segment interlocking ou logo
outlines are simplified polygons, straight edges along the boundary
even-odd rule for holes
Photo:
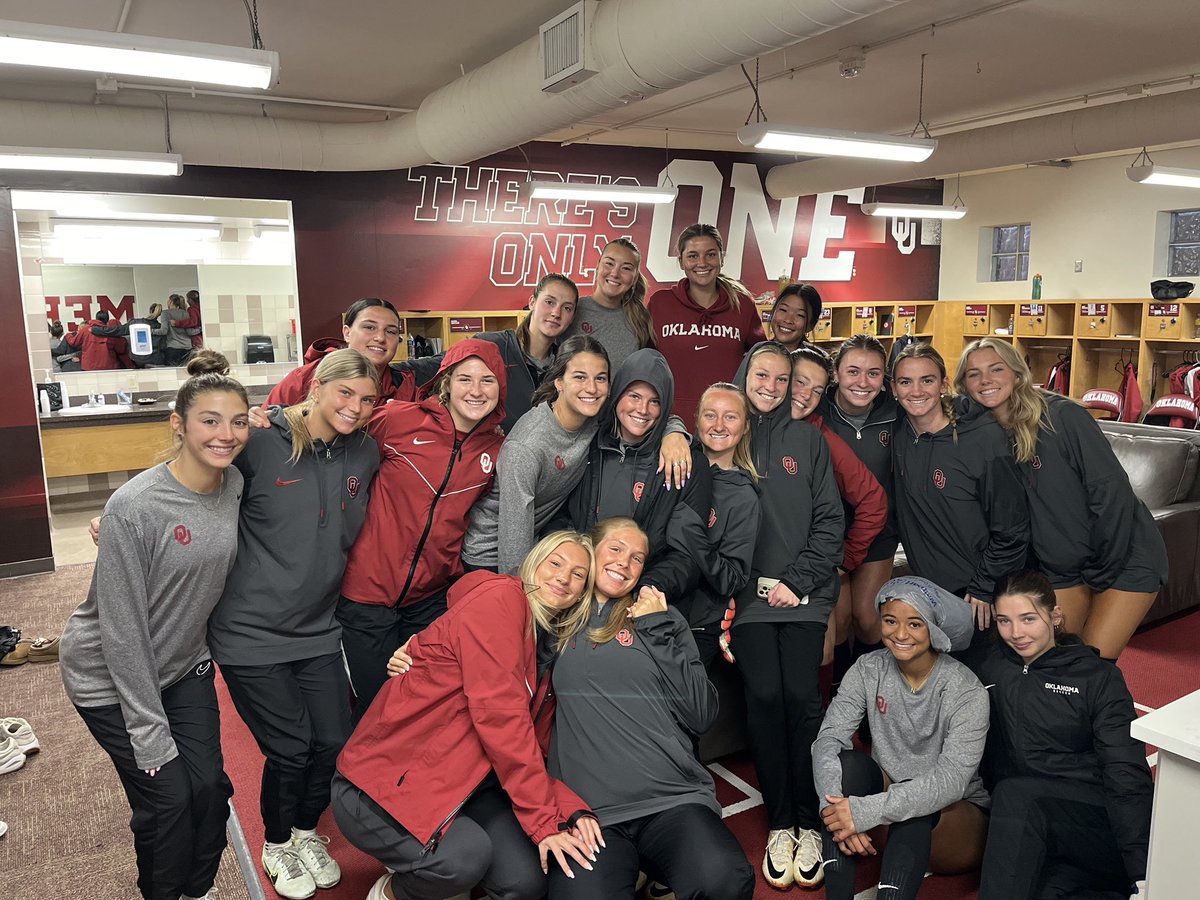
[[[887,712],[888,705],[885,699],[882,695],[877,695],[875,703],[877,709],[881,715],[885,715]]]
[[[630,647],[633,643],[633,635],[628,629],[622,628],[616,635],[616,639],[621,646]]]
[[[490,455],[486,452],[481,454],[480,461],[481,468],[484,474],[490,474],[493,468],[493,461]]]
[[[632,491],[635,501],[640,503],[641,498],[644,490],[644,482],[638,482],[633,485]]]
[[[347,491],[352,499],[356,498],[358,492],[360,487],[360,479],[354,475],[350,475],[347,480]]]
[[[933,474],[933,482],[936,488],[940,490],[944,488],[946,484],[946,477],[944,473],[941,469],[936,469]]]
[[[590,334],[594,331],[592,323],[586,321],[581,324],[580,329],[584,334]]]
[[[890,441],[890,435],[888,431],[884,430],[879,433],[879,441],[883,446],[887,446]]]
[[[1035,470],[1040,469],[1042,464],[1039,456],[1035,455],[1031,461],[1031,467]]]
[[[181,545],[186,546],[190,544],[192,540],[192,535],[189,529],[181,524],[174,527],[173,532],[174,539]]]
[[[560,471],[565,470],[566,466],[566,462],[561,455],[556,455],[554,462],[556,468]]]
[[[783,465],[788,474],[793,475],[797,474],[798,468],[796,461],[790,456],[785,456],[782,460]]]
[[[710,529],[716,524],[717,520],[717,514],[715,508],[710,508],[710,512],[708,520],[708,526]]]

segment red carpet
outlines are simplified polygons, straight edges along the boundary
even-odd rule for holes
[[[1200,688],[1200,667],[1195,666],[1196,647],[1200,645],[1200,611],[1151,627],[1135,636],[1119,662],[1137,704],[1156,709]],[[254,860],[260,856],[264,830],[258,808],[262,758],[252,737],[234,710],[222,681],[217,681],[223,711],[222,728],[226,768],[236,790],[234,802]],[[343,868],[343,881],[337,888],[318,892],[318,900],[362,900],[382,871],[378,863],[358,852],[344,840],[327,811],[318,830],[331,838],[330,850]],[[765,844],[766,820],[760,803],[728,816],[725,820],[742,845],[758,873]],[[718,798],[725,808],[747,799],[746,792],[735,785],[738,780],[757,790],[753,768],[744,753],[722,760],[721,765],[737,781],[727,781],[719,769],[716,774]],[[921,900],[976,900],[977,876],[950,877],[929,877],[921,891]],[[779,892],[767,886],[760,874],[754,900],[783,897],[824,899],[824,890]],[[859,868],[859,891],[876,884],[878,861],[866,861]],[[262,881],[268,898],[277,896],[268,882]]]

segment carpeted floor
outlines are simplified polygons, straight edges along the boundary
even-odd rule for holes
[[[21,885],[19,896],[41,899],[64,894],[77,896],[81,872],[86,879],[86,896],[116,900],[136,898],[128,809],[109,760],[95,744],[63,694],[57,666],[28,664],[14,669],[0,669],[0,714],[29,718],[45,748],[21,770],[0,777],[0,815],[11,827],[0,843],[0,867],[7,885]],[[1136,636],[1120,662],[1137,704],[1155,709],[1200,687],[1200,668],[1195,665],[1195,647],[1200,644],[1200,611],[1150,628]],[[27,636],[58,634],[65,619],[86,593],[91,565],[62,567],[56,574],[0,581],[0,622],[20,626]],[[257,800],[262,760],[250,735],[232,708],[221,681],[225,764],[237,791],[234,802],[255,862],[263,839]],[[720,801],[730,814],[725,819],[758,870],[767,829],[752,767],[744,756],[733,756],[713,767]],[[318,900],[361,900],[381,871],[377,863],[348,846],[327,813],[319,829],[332,838],[330,848],[342,865],[345,878],[337,888],[319,893]],[[929,878],[921,891],[921,900],[973,900],[977,894],[976,877]],[[218,879],[222,900],[250,900],[233,852],[227,850]],[[781,897],[759,876],[755,900]],[[865,889],[878,868],[867,863],[860,867],[860,890]],[[824,891],[791,890],[791,897],[820,899]],[[269,884],[263,883],[266,897],[276,896]]]
[[[86,897],[101,900],[134,900],[138,897],[127,801],[107,755],[98,747],[63,692],[57,664],[27,664],[16,667],[0,667],[0,716],[17,716],[29,720],[43,748],[18,771],[0,776],[0,817],[10,825],[7,835],[0,839],[0,869],[3,895],[34,900],[57,897]],[[91,564],[62,567],[56,573],[0,581],[0,623],[20,627],[25,637],[58,635],[68,616],[86,595],[92,569]],[[250,895],[231,849],[226,851],[217,882],[223,900],[249,900]]]

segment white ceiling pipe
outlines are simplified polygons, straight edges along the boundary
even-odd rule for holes
[[[1060,159],[1200,139],[1200,88],[1122,101],[956,133],[938,135],[938,149],[926,162],[917,164],[877,163],[826,158],[774,166],[766,180],[767,193],[778,199],[926,178],[941,178],[960,173],[1022,165],[1052,159]]]
[[[591,33],[591,46],[600,74],[559,95],[542,92],[537,36],[427,96],[416,112],[391,121],[368,123],[319,123],[286,119],[171,111],[172,146],[190,164],[329,171],[389,170],[438,162],[461,165],[622,106],[640,96],[650,96],[896,6],[908,0],[756,0],[751,4],[720,0],[689,0],[683,11],[677,0],[606,0],[598,6]],[[142,108],[0,101],[0,144],[152,150],[164,150],[163,111]]]

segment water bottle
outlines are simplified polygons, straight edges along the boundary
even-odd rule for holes
[[[1034,274],[1032,281],[1032,300],[1040,300],[1042,295],[1041,291],[1042,285],[1042,276],[1039,274]]]

